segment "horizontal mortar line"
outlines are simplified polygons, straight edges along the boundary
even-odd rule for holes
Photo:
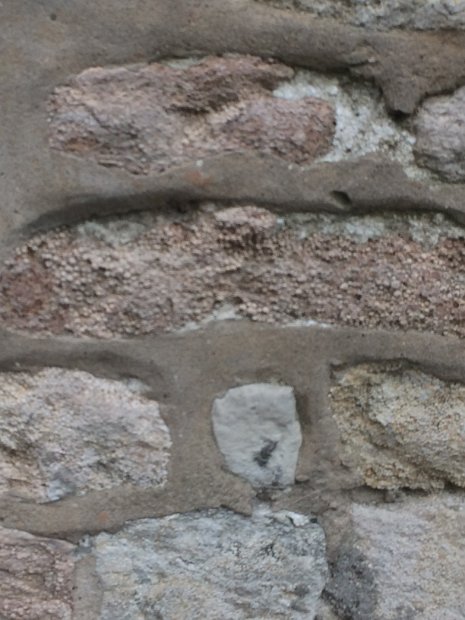
[[[44,206],[39,214],[31,212],[29,221],[16,230],[5,230],[3,244],[11,246],[11,240],[19,235],[77,222],[88,218],[134,211],[149,210],[212,201],[227,205],[253,204],[268,207],[281,212],[326,212],[346,215],[390,211],[437,211],[449,215],[460,223],[465,223],[465,185],[441,183],[433,185],[409,179],[400,164],[379,156],[366,156],[353,161],[320,162],[306,168],[290,165],[277,157],[235,153],[216,156],[203,160],[200,166],[194,162],[188,165],[175,168],[157,176],[135,177],[118,170],[99,169],[99,165],[81,161],[74,157],[63,156],[67,174],[74,172],[78,179],[82,170],[92,169],[93,179],[86,188],[76,187],[63,194],[49,190],[47,196],[37,196]]]
[[[414,331],[398,331],[313,325],[309,326],[272,325],[241,320],[216,322],[192,331],[182,331],[117,340],[104,340],[55,337],[37,339],[5,331],[0,332],[0,368],[2,372],[21,371],[49,366],[80,369],[111,377],[142,377],[153,376],[158,390],[163,390],[173,374],[184,368],[190,368],[203,355],[210,360],[209,352],[214,350],[231,358],[231,377],[234,373],[234,355],[221,353],[230,347],[254,350],[258,356],[267,350],[292,351],[298,342],[299,351],[308,348],[308,367],[323,365],[351,365],[364,362],[401,359],[422,367],[426,370],[443,378],[453,380],[465,380],[465,341],[460,338]],[[325,351],[324,357],[314,361],[311,354],[313,350]]]
[[[410,31],[381,32],[343,24],[333,19],[316,18],[303,11],[290,11],[263,5],[252,0],[224,0],[220,4],[215,0],[153,0],[150,15],[143,7],[133,9],[132,21],[136,37],[126,36],[122,45],[119,23],[114,20],[115,9],[112,3],[102,2],[99,8],[99,20],[86,19],[88,8],[86,0],[78,0],[73,6],[60,8],[60,22],[75,27],[76,10],[87,29],[74,41],[75,48],[62,71],[76,72],[94,64],[118,64],[160,59],[165,57],[236,52],[276,58],[289,64],[327,72],[348,72],[357,77],[374,81],[381,88],[389,109],[410,115],[422,99],[428,95],[451,91],[465,82],[465,33],[448,31],[437,33]],[[57,79],[57,67],[64,63],[49,61],[43,69],[40,58],[30,58],[30,64],[38,69],[41,84]],[[29,18],[36,25],[41,17],[32,0],[28,1],[29,14],[25,22],[25,41],[31,41]],[[18,31],[16,39],[23,39]]]
[[[195,485],[189,484],[184,487],[176,480],[161,488],[139,488],[129,485],[121,485],[112,488],[64,498],[55,502],[39,503],[32,501],[13,501],[9,498],[0,500],[0,523],[2,527],[26,531],[35,535],[64,539],[76,543],[84,534],[96,535],[103,531],[115,533],[131,521],[147,518],[159,518],[173,514],[193,511],[203,507],[215,508],[226,507],[243,514],[251,514],[251,493],[246,483],[238,482],[236,489],[228,489],[222,480],[222,488],[216,499],[209,498],[207,493],[195,490]]]

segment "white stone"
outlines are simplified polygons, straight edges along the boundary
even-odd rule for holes
[[[231,471],[243,477],[256,487],[273,486],[286,486],[294,483],[295,473],[299,450],[302,440],[300,426],[297,415],[294,395],[292,387],[262,383],[246,385],[231,389],[222,397],[215,400],[212,411],[214,432],[218,445],[227,465]]]

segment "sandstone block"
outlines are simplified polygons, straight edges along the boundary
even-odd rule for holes
[[[272,96],[272,89],[293,75],[293,70],[281,64],[248,56],[220,57],[211,57],[195,62],[107,68],[90,68],[72,79],[69,84],[56,89],[49,103],[50,121],[50,143],[53,148],[93,159],[103,165],[123,168],[134,174],[154,174],[170,167],[222,152],[251,151],[276,155],[295,163],[309,163],[329,149],[334,133],[334,112],[330,103],[309,96],[299,101],[286,101]]]
[[[375,488],[393,489],[403,487],[426,489],[442,488],[448,482],[465,488],[465,386],[457,383],[449,383],[414,369],[404,367],[400,364],[365,364],[351,368],[336,375],[336,382],[330,392],[330,405],[340,431],[345,452],[343,457],[346,464],[353,466],[365,484]]]
[[[38,234],[16,247],[0,270],[0,322],[4,328],[33,334],[57,334],[102,338],[127,337],[196,326],[224,316],[278,324],[307,320],[355,327],[416,330],[465,336],[464,307],[456,301],[465,295],[463,268],[465,229],[439,214],[385,214],[348,216],[304,213],[281,216],[257,206],[235,206],[225,209],[209,203],[196,210],[157,213],[145,212],[92,220],[79,225]]]

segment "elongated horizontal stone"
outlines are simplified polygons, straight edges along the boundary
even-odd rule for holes
[[[104,489],[127,483],[145,487],[160,486],[166,481],[170,442],[169,432],[160,415],[158,404],[143,397],[138,388],[120,382],[97,378],[85,372],[48,368],[35,374],[21,373],[0,373],[0,495],[33,499],[41,502],[59,499],[71,494],[82,494],[88,491]]]
[[[73,554],[74,546],[64,541],[36,537],[27,533],[0,527],[0,618],[7,620],[72,620],[72,599],[74,564]]]
[[[219,447],[230,470],[250,481],[254,486],[286,486],[294,483],[295,473],[300,445],[302,440],[293,390],[291,387],[271,384],[250,384],[231,389],[221,398],[216,399],[213,405],[212,415],[214,432]]]
[[[49,103],[50,121],[50,144],[56,149],[91,158],[103,165],[123,168],[134,174],[158,173],[169,167],[218,153],[230,151],[251,151],[274,154],[295,163],[308,163],[329,150],[334,132],[334,113],[331,104],[316,98],[307,97],[298,101],[288,101],[271,96],[273,88],[293,75],[293,70],[281,64],[248,56],[209,57],[197,62],[171,65],[158,63],[142,66],[88,69],[71,80],[69,84],[56,89]]]
[[[428,489],[441,488],[448,482],[465,488],[465,385],[445,382],[422,372],[394,363],[386,365],[360,365],[336,375],[336,382],[330,392],[330,404],[341,434],[344,452],[343,461],[356,469],[364,483],[372,487],[391,489],[403,487]]]
[[[324,537],[321,527],[303,515],[280,513],[274,517],[269,514],[256,514],[251,519],[223,510],[213,510],[135,522],[114,535],[101,534],[96,538],[94,552],[103,595],[101,620],[130,620],[141,617],[174,619],[195,618],[234,620],[288,618],[293,620],[314,618],[318,600],[327,577]]]
[[[444,179],[454,182],[464,182],[465,175],[465,87],[458,89],[453,95],[435,97],[427,100],[420,109],[416,121],[417,140],[415,148],[418,162],[441,175]]]
[[[459,301],[465,294],[463,264],[465,229],[436,214],[413,215],[331,216],[320,214],[294,214],[283,218],[263,208],[244,206],[225,209],[207,204],[199,210],[136,214],[92,221],[73,227],[36,235],[13,251],[0,271],[0,325],[11,330],[24,330],[35,336],[43,333],[106,338],[125,337],[187,327],[220,318],[244,318],[278,324],[307,320],[357,327],[419,330],[444,334],[465,335],[465,309]]]

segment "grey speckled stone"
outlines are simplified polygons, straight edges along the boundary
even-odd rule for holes
[[[127,483],[145,487],[162,485],[166,480],[170,443],[169,431],[160,415],[158,404],[142,396],[140,385],[102,379],[85,372],[48,368],[35,374],[23,373],[0,373],[0,494],[42,501],[53,501],[74,493],[81,494],[91,490],[105,489]]]
[[[296,411],[294,394],[292,387],[268,384],[251,384],[231,389],[221,398],[216,399],[213,406],[213,426],[216,439],[227,465],[232,471],[248,480],[255,486],[284,486],[293,484],[299,449],[301,442],[301,433]]]
[[[465,178],[465,87],[459,89],[452,95],[431,98],[424,103],[419,112],[416,120],[417,140],[415,149],[418,163],[427,167],[441,175],[446,181],[463,182]]]
[[[408,499],[401,503],[382,506],[369,506],[354,504],[353,517],[355,529],[360,541],[357,546],[371,569],[370,580],[374,577],[374,584],[378,592],[376,607],[369,616],[370,620],[463,620],[465,613],[465,592],[463,586],[465,571],[465,503],[461,495],[444,494],[435,496]],[[354,613],[350,617],[355,619],[363,617]],[[364,575],[358,575],[359,582],[364,579]]]
[[[272,4],[290,8],[294,6],[323,17],[332,17],[353,25],[384,30],[395,28],[405,28],[423,30],[446,29],[461,29],[465,27],[465,0],[384,0],[380,1],[366,0],[271,0]]]
[[[313,619],[327,575],[323,529],[306,517],[292,513],[279,513],[274,516],[263,510],[248,518],[223,510],[212,510],[132,523],[115,535],[101,534],[96,539],[94,552],[97,559],[97,571],[102,583],[103,601],[101,620],[140,620],[147,618],[170,620],[232,620]]]

